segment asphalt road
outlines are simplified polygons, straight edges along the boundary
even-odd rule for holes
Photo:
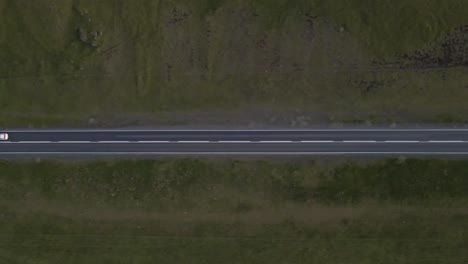
[[[68,155],[215,155],[464,155],[468,155],[468,129],[320,129],[316,130],[139,130],[30,130],[22,131],[16,130],[4,131],[9,133],[10,141],[0,142],[0,156],[39,155],[63,156]]]

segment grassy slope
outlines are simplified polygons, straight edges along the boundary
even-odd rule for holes
[[[466,1],[458,0],[443,1],[433,0],[364,1],[352,0],[334,2],[318,0],[275,1],[257,0],[224,1],[218,0],[190,1],[160,1],[146,0],[117,2],[81,0],[59,1],[16,1],[0,0],[0,59],[4,62],[0,66],[0,106],[2,110],[0,126],[49,125],[53,124],[82,125],[83,117],[96,114],[149,113],[167,111],[236,109],[240,107],[260,104],[279,109],[293,106],[311,111],[326,112],[343,120],[342,113],[360,113],[365,119],[372,115],[381,120],[411,119],[440,121],[439,115],[461,121],[466,112],[466,69],[417,71],[409,70],[369,70],[373,58],[392,60],[397,56],[434,45],[448,32],[456,27],[467,23],[464,11],[468,9]],[[86,33],[87,41],[80,41],[78,29]],[[94,41],[91,35],[92,31],[103,32]],[[373,84],[371,90],[365,88],[369,82]],[[307,15],[319,17],[308,21]],[[338,32],[341,26],[346,30],[342,33]]]
[[[467,260],[468,230],[466,205],[468,181],[466,175],[468,166],[466,161],[406,160],[391,160],[362,165],[351,164],[343,165],[309,162],[277,163],[250,161],[165,160],[161,161],[140,161],[61,163],[50,162],[20,163],[0,162],[0,260],[10,263],[220,263],[344,263],[443,263],[462,263]]]

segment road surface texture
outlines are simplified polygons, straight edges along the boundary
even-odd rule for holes
[[[62,156],[67,155],[221,155],[464,155],[468,155],[468,129],[319,129],[315,130],[20,130],[4,131],[9,133],[9,141],[0,142],[0,156],[37,155]]]

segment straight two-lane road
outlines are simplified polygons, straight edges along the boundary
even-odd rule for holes
[[[59,156],[70,155],[217,155],[468,155],[468,129],[317,129],[315,130],[9,130],[9,141],[0,142],[0,156],[39,155]]]

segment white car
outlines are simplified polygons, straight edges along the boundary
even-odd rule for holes
[[[4,141],[8,140],[9,136],[8,133],[0,133],[0,141]]]

